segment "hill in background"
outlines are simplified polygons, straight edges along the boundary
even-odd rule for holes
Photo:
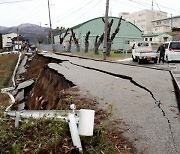
[[[19,31],[19,34],[25,37],[29,40],[29,42],[34,44],[37,43],[38,43],[38,37],[40,37],[40,36],[44,38],[44,42],[47,42],[47,38],[49,33],[49,28],[45,27],[41,27],[37,25],[33,24],[25,23],[27,24],[22,24],[16,27],[4,27],[0,26],[0,33],[5,34],[13,33],[17,33],[17,27]]]

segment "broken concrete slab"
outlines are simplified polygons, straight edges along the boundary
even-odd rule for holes
[[[24,101],[24,89],[20,90],[22,91],[19,91],[15,98],[15,100],[17,103],[22,101],[23,99]]]
[[[25,56],[20,65],[18,69],[17,74],[21,74],[26,72],[25,66],[27,62],[28,58],[29,57]]]
[[[20,90],[30,86],[34,83],[34,80],[32,79],[25,81],[17,85],[16,90]]]

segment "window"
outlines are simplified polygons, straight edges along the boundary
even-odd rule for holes
[[[161,21],[157,21],[156,23],[157,25],[161,25]]]
[[[149,38],[149,41],[152,41],[152,38]]]
[[[180,49],[180,42],[171,42],[170,47],[168,48],[176,49]]]
[[[145,38],[145,41],[148,41],[148,38]]]
[[[144,43],[138,43],[138,47],[143,47],[150,46],[148,45],[150,44],[146,43],[142,42]]]

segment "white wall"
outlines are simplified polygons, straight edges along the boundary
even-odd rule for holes
[[[3,48],[8,46],[6,46],[7,44],[8,43],[12,43],[12,40],[11,39],[18,36],[17,35],[16,33],[9,33],[11,34],[2,35],[3,43]]]
[[[122,13],[118,13],[121,15],[123,15],[123,18],[131,22],[137,26],[139,28],[146,34],[147,33],[152,32],[152,28],[153,26],[151,21],[153,20],[166,18],[167,17],[167,13],[165,12],[153,10],[144,9],[146,10],[142,10],[134,13],[128,14],[127,15]]]

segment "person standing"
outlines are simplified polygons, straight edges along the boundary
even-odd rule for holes
[[[157,52],[160,52],[159,60],[159,64],[161,61],[161,59],[164,65],[164,60],[165,52],[165,48],[163,44],[161,44],[158,49]]]

